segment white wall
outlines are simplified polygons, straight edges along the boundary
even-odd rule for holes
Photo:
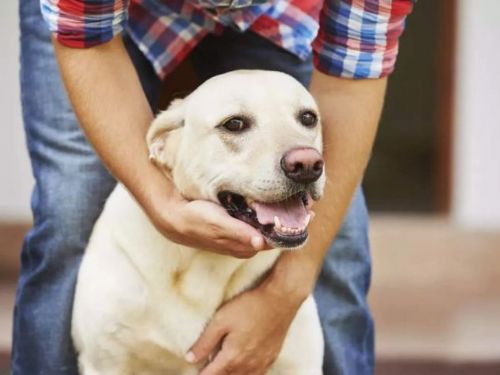
[[[473,228],[500,228],[500,47],[500,24],[499,20],[500,8],[500,0],[460,0],[459,4],[456,70],[455,137],[454,174],[452,214],[456,221],[462,225]]]
[[[19,221],[29,220],[31,216],[29,209],[29,202],[32,183],[31,172],[26,150],[22,126],[18,77],[19,65],[18,60],[19,52],[18,11],[17,13],[18,1],[8,0],[0,3],[0,112],[1,116],[0,133],[0,221],[10,220]]]

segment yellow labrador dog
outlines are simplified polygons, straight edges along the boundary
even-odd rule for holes
[[[274,249],[262,252],[249,259],[238,259],[173,243],[158,232],[130,194],[119,184],[109,198],[95,226],[80,269],[73,310],[72,335],[79,358],[80,372],[85,375],[191,375],[200,372],[200,366],[189,364],[183,358],[220,305],[240,293],[254,286],[272,266],[282,251],[301,247],[306,242],[311,203],[322,196],[324,185],[321,130],[317,106],[310,94],[293,78],[283,73],[264,71],[234,71],[208,80],[183,100],[177,100],[154,120],[147,137],[152,159],[169,175],[178,189],[186,198],[208,200],[221,204],[229,214],[259,229]],[[290,328],[281,352],[268,373],[274,375],[315,375],[322,374],[323,340],[314,300],[310,296],[300,308]]]

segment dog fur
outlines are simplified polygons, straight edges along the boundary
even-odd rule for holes
[[[255,285],[273,265],[283,249],[264,251],[249,259],[239,259],[180,245],[169,240],[157,231],[138,204],[122,185],[118,184],[107,201],[103,211],[95,225],[79,271],[73,311],[72,336],[78,355],[80,372],[85,375],[189,375],[199,373],[200,367],[186,362],[183,358],[221,304]],[[284,199],[298,189],[281,172],[279,161],[285,152],[294,147],[312,147],[322,152],[321,125],[309,129],[297,122],[297,114],[305,108],[318,112],[312,96],[294,79],[282,73],[265,71],[236,71],[212,78],[203,84],[185,99],[175,101],[155,119],[147,135],[152,160],[167,173],[183,196],[189,199],[201,199],[219,203],[218,193],[226,189],[254,200],[266,202]],[[301,306],[290,328],[279,356],[269,371],[268,375],[315,375],[322,373],[323,339],[314,301],[310,296]],[[250,128],[239,134],[228,133],[218,125],[235,114],[247,118]],[[320,199],[324,185],[324,173],[319,180],[307,187],[312,198]]]

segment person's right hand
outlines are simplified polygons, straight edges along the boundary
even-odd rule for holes
[[[230,216],[223,207],[213,202],[201,200],[188,201],[175,189],[161,197],[160,202],[154,205],[153,212],[148,213],[157,229],[172,241],[184,245],[190,246],[240,258],[249,258],[255,255],[260,250],[270,249],[263,236],[258,230],[247,224]]]

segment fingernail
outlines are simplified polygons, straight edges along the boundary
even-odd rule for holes
[[[185,356],[185,360],[190,363],[194,363],[196,358],[193,352],[189,351],[191,352],[188,352]]]
[[[262,238],[258,236],[253,236],[251,239],[251,244],[254,249],[257,250],[261,249],[263,244],[262,243]]]

